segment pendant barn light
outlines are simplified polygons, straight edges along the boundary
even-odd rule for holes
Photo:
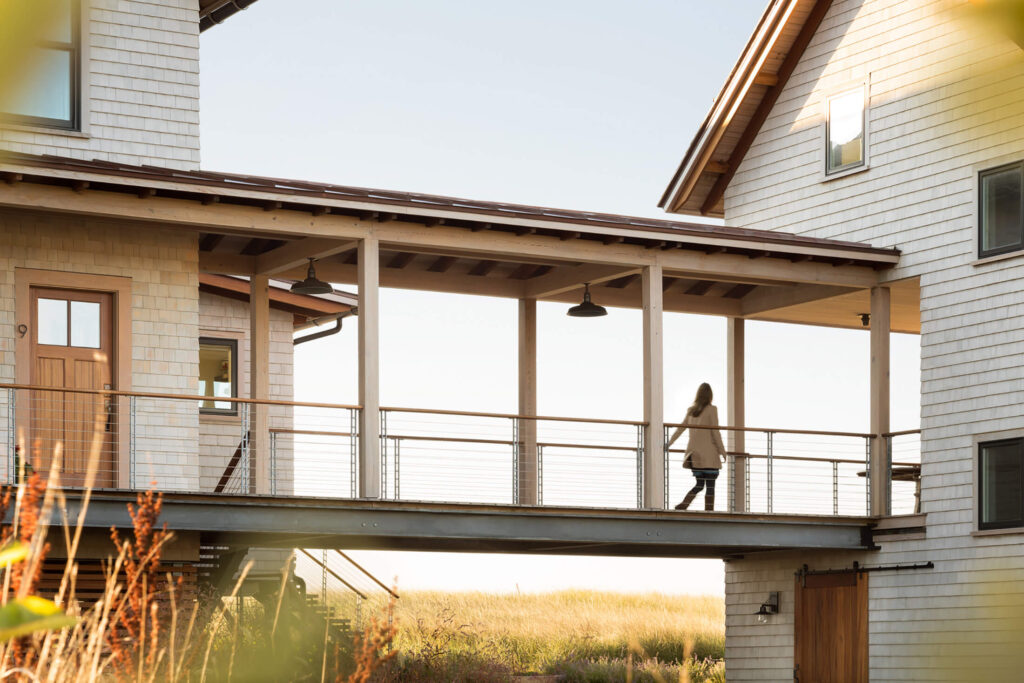
[[[309,295],[333,293],[333,288],[329,283],[319,280],[316,276],[314,265],[314,258],[310,257],[307,278],[303,281],[294,283],[289,290],[293,293]]]
[[[585,290],[583,300],[580,304],[572,307],[567,311],[567,315],[573,317],[598,317],[607,315],[607,311],[604,307],[592,303],[589,290],[589,283],[585,283]]]

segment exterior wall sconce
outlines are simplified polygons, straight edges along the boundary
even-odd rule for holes
[[[759,610],[755,613],[759,623],[767,623],[769,616],[778,614],[779,610],[779,602],[780,596],[779,592],[770,592],[767,600],[761,604]]]
[[[592,303],[589,290],[589,283],[585,283],[585,290],[583,300],[581,304],[572,307],[567,311],[567,315],[573,317],[598,317],[608,315],[605,308],[596,304]]]
[[[861,321],[863,327],[870,327],[870,313],[860,313],[856,315],[858,315]]]

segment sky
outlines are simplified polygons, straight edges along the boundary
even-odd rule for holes
[[[386,189],[663,218],[658,199],[764,8],[764,0],[522,1],[504,4],[475,1],[262,0],[202,35],[201,114],[202,168]],[[515,412],[516,406],[516,301],[385,289],[381,298],[381,392],[384,405]],[[868,430],[868,335],[862,331],[750,322],[747,334],[747,421],[749,425],[845,431]],[[404,589],[531,591],[578,588],[677,593],[724,593],[721,561],[624,558],[572,558],[462,554],[358,552],[353,555],[380,576],[396,577]],[[541,303],[538,308],[538,411],[543,414],[631,419],[642,418],[641,318],[638,311],[611,309],[607,318],[567,319],[563,304]],[[680,419],[700,381],[717,388],[716,403],[725,405],[725,319],[713,317],[665,314],[666,418]],[[295,400],[356,403],[356,321],[348,320],[341,334],[297,347]],[[918,427],[919,339],[914,335],[893,335],[892,426],[895,430]]]

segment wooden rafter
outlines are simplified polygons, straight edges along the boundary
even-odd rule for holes
[[[469,271],[469,275],[476,276],[485,276],[492,272],[499,262],[492,260],[481,260]]]
[[[393,256],[386,266],[387,268],[402,269],[406,268],[413,260],[417,254],[410,252],[399,252]]]
[[[623,289],[627,287],[638,280],[640,276],[639,274],[631,274],[605,283],[606,287],[617,289]]]
[[[702,280],[696,282],[687,289],[685,293],[689,295],[698,296],[703,296],[708,292],[715,283],[714,281],[706,280]]]
[[[749,284],[737,284],[730,289],[724,296],[724,298],[733,299],[741,299],[755,289],[756,289],[757,285]]]
[[[455,257],[443,256],[438,258],[429,266],[428,271],[430,272],[445,273],[454,265],[457,259]]]
[[[224,239],[225,235],[213,233],[208,233],[203,235],[198,246],[200,251],[209,252],[214,250]]]

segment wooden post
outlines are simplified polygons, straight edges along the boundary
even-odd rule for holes
[[[727,370],[728,384],[727,425],[737,427],[745,427],[745,320],[741,318],[729,318],[727,322]],[[730,492],[729,511],[746,512],[746,473],[747,461],[745,456],[735,455],[733,459],[733,486]],[[745,431],[727,431],[726,436],[727,448],[731,453],[745,453]]]
[[[518,312],[518,414],[525,416],[535,416],[537,412],[537,329],[536,325],[537,303],[536,299],[519,299]],[[519,431],[518,503],[524,505],[536,505],[538,501],[538,466],[537,429],[536,420],[520,419]]]
[[[379,243],[375,235],[359,241],[358,250],[358,353],[359,402],[361,406],[359,425],[359,478],[358,495],[363,498],[381,498],[381,464],[379,366]]]
[[[269,399],[269,374],[270,352],[269,334],[270,330],[269,281],[266,275],[255,275],[250,277],[250,326],[249,379],[250,399]],[[270,440],[268,418],[268,406],[264,404],[250,404],[249,411],[249,442],[250,490],[260,494],[270,494]]]
[[[664,402],[662,300],[662,267],[657,265],[643,267],[641,282],[643,315],[644,420],[647,424],[644,439],[643,482],[643,507],[651,509],[664,509],[665,503]]]
[[[891,293],[888,287],[876,286],[871,289],[870,306],[870,351],[871,355],[870,372],[870,430],[873,435],[870,460],[871,514],[876,517],[886,515],[888,507],[887,464],[885,439],[879,435],[890,431],[890,307]]]

